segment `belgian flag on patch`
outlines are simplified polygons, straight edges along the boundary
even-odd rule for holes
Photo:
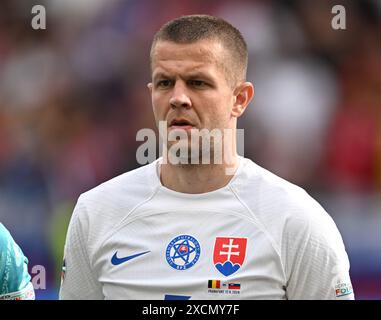
[[[209,280],[208,283],[208,288],[219,289],[220,289],[221,285],[221,281],[219,280]]]

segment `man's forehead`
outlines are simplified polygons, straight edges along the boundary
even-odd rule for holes
[[[224,61],[226,52],[222,45],[218,42],[213,40],[204,40],[191,43],[181,44],[168,41],[160,41],[156,43],[153,54],[152,59],[153,66],[167,62],[177,62],[192,61],[200,65],[205,64],[213,64],[219,65]]]

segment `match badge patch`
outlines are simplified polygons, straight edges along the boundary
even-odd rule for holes
[[[247,238],[217,237],[215,241],[213,259],[214,264],[218,271],[222,273],[224,276],[228,276],[234,273],[240,269],[244,262],[246,254],[247,242]]]
[[[169,265],[173,268],[177,270],[185,270],[190,268],[196,264],[200,257],[201,249],[199,242],[193,237],[189,235],[179,235],[170,241],[167,247],[166,252],[166,259]]]
[[[209,280],[208,283],[208,293],[215,294],[240,294],[241,284],[236,282],[227,282],[219,280]]]
[[[351,284],[349,283],[337,283],[335,287],[335,292],[336,298],[337,298],[341,297],[346,296],[353,293],[353,289]]]

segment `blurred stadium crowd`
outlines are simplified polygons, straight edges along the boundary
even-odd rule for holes
[[[354,288],[358,299],[381,298],[381,5],[381,1],[249,1],[107,0],[24,1],[2,0],[0,14],[0,220],[11,232],[30,260],[30,265],[45,265],[47,272],[47,290],[38,290],[37,297],[49,299],[57,297],[64,239],[68,220],[79,194],[119,174],[137,167],[135,152],[140,143],[134,138],[140,128],[155,128],[146,84],[150,81],[149,50],[153,34],[165,22],[180,15],[198,13],[213,14],[224,18],[241,30],[248,43],[250,54],[248,79],[254,83],[256,94],[253,102],[238,125],[245,130],[245,155],[264,167],[303,187],[320,202],[333,217],[342,233],[349,254]],[[38,31],[31,28],[31,9],[34,4],[43,4],[47,11],[47,29]],[[346,30],[332,30],[331,25],[333,4],[343,4],[346,10]]]

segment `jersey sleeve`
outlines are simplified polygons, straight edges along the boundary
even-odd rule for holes
[[[73,213],[68,229],[64,251],[64,260],[62,273],[61,286],[59,296],[61,300],[67,300],[82,299],[80,300],[91,299],[95,300],[104,299],[102,289],[91,266],[88,250],[88,244],[86,240],[88,237],[88,226],[86,216],[86,207],[81,198],[78,201]]]
[[[325,212],[323,208],[315,206],[315,213],[311,219],[295,219],[289,222],[285,238],[283,250],[287,256],[286,261],[286,272],[288,276],[287,291],[287,299],[310,300],[350,300],[354,299],[354,295],[349,274],[349,261],[342,238],[332,218]]]
[[[35,297],[32,283],[30,282],[31,278],[28,272],[28,260],[25,256],[8,231],[1,223],[0,225],[0,300],[34,300]]]

